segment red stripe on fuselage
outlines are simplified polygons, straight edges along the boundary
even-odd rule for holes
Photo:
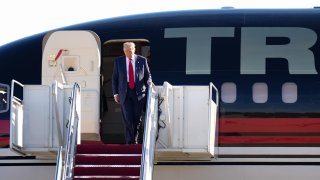
[[[308,144],[320,144],[320,136],[307,136],[303,135],[299,136],[297,134],[293,136],[280,136],[278,135],[272,136],[272,133],[320,133],[320,118],[220,118],[219,123],[219,133],[254,133],[258,135],[254,136],[245,136],[241,135],[237,136],[227,136],[219,135],[219,145],[226,145],[231,144],[235,145],[248,144],[254,145],[255,144],[292,144],[303,145],[308,146]],[[10,120],[0,120],[0,134],[9,134],[10,130]],[[4,137],[0,139],[0,147],[9,143],[9,137]],[[271,133],[267,136],[263,135],[259,136],[259,133]]]
[[[9,146],[9,140],[10,142],[9,138],[10,137],[0,137],[0,148]]]
[[[301,133],[320,132],[320,118],[220,118],[219,123],[219,133],[227,133],[250,132],[276,132],[289,133],[287,132]]]
[[[0,134],[9,134],[10,132],[10,120],[0,120]]]
[[[8,147],[9,145],[9,140],[10,142],[9,138],[10,139],[8,135],[9,135],[10,131],[10,121],[8,120],[0,120],[0,148]]]
[[[320,136],[314,135],[305,135],[311,133],[320,133],[320,118],[220,118],[219,123],[219,132],[221,133],[219,137],[219,145],[230,145],[235,146],[239,145],[244,146],[250,145],[251,146],[259,146],[263,144],[272,144],[269,146],[280,145],[285,145],[287,144],[301,146],[301,145],[305,146],[318,144],[320,145]],[[290,136],[290,132],[292,135]]]
[[[219,144],[223,145],[232,144],[234,145],[239,144],[239,145],[244,144],[274,144],[272,145],[279,144],[297,144],[303,145],[304,143],[307,147],[307,144],[320,144],[320,136],[219,136]]]

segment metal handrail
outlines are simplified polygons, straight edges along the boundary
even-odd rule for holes
[[[63,148],[64,147],[60,146],[58,152],[56,164],[56,169],[55,180],[61,180],[62,176],[63,158],[62,160]]]
[[[152,180],[154,155],[157,132],[158,110],[158,98],[154,85],[150,85],[149,88],[148,96],[147,101],[145,121],[145,126],[143,144],[142,156],[140,172],[140,180]]]
[[[73,87],[71,99],[71,105],[69,117],[69,121],[68,132],[67,141],[65,147],[65,154],[64,163],[59,163],[59,155],[57,158],[57,164],[56,173],[55,177],[61,179],[55,179],[58,180],[62,179],[65,180],[71,180],[73,176],[74,160],[75,151],[75,147],[77,139],[78,131],[78,124],[80,117],[80,87],[76,82]],[[61,157],[62,149],[59,149],[59,153]]]
[[[80,86],[76,83],[75,83],[73,88],[72,95],[71,108],[69,116],[69,119],[68,136],[66,144],[65,163],[64,168],[63,179],[72,179],[73,175],[74,158],[75,150],[75,145],[76,143],[78,126],[79,116],[78,112],[80,112],[79,109],[80,107],[78,93],[80,93]]]

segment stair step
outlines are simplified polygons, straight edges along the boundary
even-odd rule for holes
[[[105,144],[101,141],[89,140],[88,140],[81,140],[81,144]]]
[[[94,143],[90,144],[83,144],[77,145],[77,153],[75,159],[74,176],[73,180],[139,180],[141,159],[142,148],[141,144],[134,145],[118,144],[97,144]]]
[[[74,177],[73,180],[139,180],[139,177],[137,176],[130,177],[124,176],[126,177],[121,176],[117,177],[113,177],[99,176],[76,176],[78,177]]]
[[[140,165],[77,165],[74,167],[88,167],[92,168],[101,167],[128,167],[126,168],[140,167]]]
[[[98,176],[102,175],[117,176],[139,176],[140,174],[140,168],[139,166],[135,167],[80,167],[76,166],[75,168],[74,166],[74,176]]]
[[[141,154],[142,152],[142,145],[140,144],[129,145],[125,144],[80,144],[78,145],[77,146],[77,154]]]
[[[87,155],[77,154],[75,158],[75,164],[80,165],[84,165],[88,164],[93,165],[140,165],[141,163],[141,155],[129,156],[115,156],[101,155],[97,156],[91,155]]]

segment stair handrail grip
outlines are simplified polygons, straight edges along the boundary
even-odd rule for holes
[[[79,105],[80,87],[76,82],[73,87],[71,99],[71,105],[69,117],[68,133],[65,148],[65,155],[64,162],[60,163],[61,165],[62,163],[63,168],[57,167],[56,178],[61,178],[64,180],[71,180],[73,177],[74,159],[76,143],[78,130],[79,114]],[[59,174],[60,173],[63,175],[59,176]],[[61,179],[57,179],[55,180],[59,180]],[[59,164],[56,165],[59,166]]]
[[[140,180],[152,180],[154,156],[157,132],[158,107],[158,97],[155,88],[154,84],[150,85],[149,86],[148,90],[149,89],[147,98],[147,102],[145,120],[144,125],[145,129],[144,130],[143,145],[141,161],[140,176]]]

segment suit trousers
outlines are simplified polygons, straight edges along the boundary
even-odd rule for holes
[[[122,110],[123,120],[125,127],[125,136],[126,144],[133,144],[137,143],[136,137],[138,136],[138,127],[140,126],[144,99],[138,101],[137,95],[135,89],[132,90],[128,87],[126,97],[124,102],[121,106]]]

